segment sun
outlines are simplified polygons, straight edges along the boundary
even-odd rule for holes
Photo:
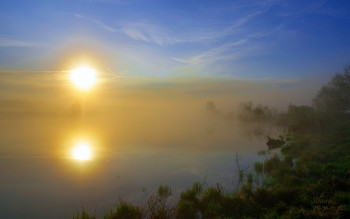
[[[96,73],[95,69],[85,66],[83,66],[76,69],[70,70],[69,72],[71,73],[70,77],[73,83],[79,88],[85,90],[90,88],[96,81]]]
[[[73,155],[74,159],[76,159],[82,161],[89,160],[91,157],[91,150],[90,146],[86,143],[79,143],[74,147],[73,151]]]

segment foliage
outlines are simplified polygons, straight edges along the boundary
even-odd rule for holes
[[[160,185],[158,188],[157,192],[151,195],[147,201],[146,214],[145,214],[147,218],[157,219],[161,219],[172,218],[173,215],[175,215],[176,207],[175,208],[176,203],[173,203],[171,199],[170,199],[172,192],[171,194],[171,189],[169,186],[165,185],[166,186]]]
[[[317,94],[313,101],[313,106],[318,110],[322,112],[350,112],[350,65],[345,68],[343,74],[336,74],[327,85],[324,85]]]
[[[96,218],[95,214],[90,213],[89,211],[83,208],[82,207],[81,211],[78,212],[73,214],[73,219],[97,219],[97,216]]]
[[[272,120],[276,114],[276,111],[272,109],[268,106],[259,104],[260,105],[255,106],[250,102],[246,103],[243,103],[240,105],[238,117],[240,120],[245,121],[264,122]]]
[[[318,122],[318,118],[317,114],[313,108],[308,106],[302,106],[290,105],[288,109],[286,123],[289,132],[293,133],[298,132],[296,133],[309,132],[315,130],[317,126]]]
[[[116,206],[115,210],[111,209],[110,211],[105,214],[104,219],[139,219],[143,217],[143,212],[141,208],[133,205],[132,203],[122,202],[121,202]]]

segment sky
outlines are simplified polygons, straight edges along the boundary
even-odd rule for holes
[[[176,189],[187,188],[193,181],[207,179],[215,184],[222,175],[232,185],[232,174],[235,153],[254,153],[265,148],[266,136],[277,138],[280,132],[268,124],[243,124],[238,119],[242,112],[242,103],[252,102],[254,106],[267,104],[272,110],[285,111],[290,104],[311,105],[312,99],[323,84],[350,63],[350,0],[344,0],[185,0],[55,0],[0,0],[0,176],[0,217],[38,218],[38,212],[42,218],[67,218],[87,203],[94,209],[112,205],[121,197],[139,197],[145,187],[150,191],[159,185],[168,183]],[[70,72],[81,65],[87,65],[97,71],[97,82],[87,90],[79,90],[70,79]],[[77,163],[72,158],[72,151],[78,139],[85,139],[91,145],[94,152],[91,163]],[[208,103],[216,107],[208,109]]]
[[[25,71],[64,71],[80,60],[90,60],[102,72],[107,72],[113,76],[165,78],[184,77],[224,77],[254,79],[265,79],[274,78],[283,79],[311,77],[339,72],[350,63],[350,2],[346,0],[270,0],[216,1],[196,0],[192,1],[122,0],[54,0],[38,1],[15,0],[0,2],[0,70]]]

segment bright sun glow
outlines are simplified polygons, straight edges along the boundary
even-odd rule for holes
[[[89,145],[85,143],[78,143],[75,147],[73,151],[73,155],[75,159],[83,161],[85,160],[89,160],[91,157],[91,150]]]
[[[72,74],[70,75],[71,79],[76,86],[81,89],[87,89],[91,87],[96,81],[96,73],[95,69],[87,67],[84,66],[70,71],[68,71]]]

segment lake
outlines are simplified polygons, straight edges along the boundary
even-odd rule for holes
[[[239,163],[246,172],[252,170],[254,162],[263,159],[257,155],[257,151],[266,149],[266,134],[276,134],[276,128],[241,123],[215,115],[208,115],[204,112],[181,120],[171,119],[156,119],[151,116],[142,118],[126,116],[87,115],[77,118],[65,115],[49,114],[8,114],[1,117],[0,185],[0,218],[68,218],[83,207],[101,215],[120,200],[130,201],[140,204],[161,184],[171,186],[175,198],[179,196],[180,192],[189,187],[196,181],[202,182],[205,186],[220,184],[227,192],[233,191],[238,181],[237,175],[236,152],[239,156]],[[92,156],[90,160],[82,161],[74,159],[72,153],[75,139],[83,139],[89,143],[92,149]]]

